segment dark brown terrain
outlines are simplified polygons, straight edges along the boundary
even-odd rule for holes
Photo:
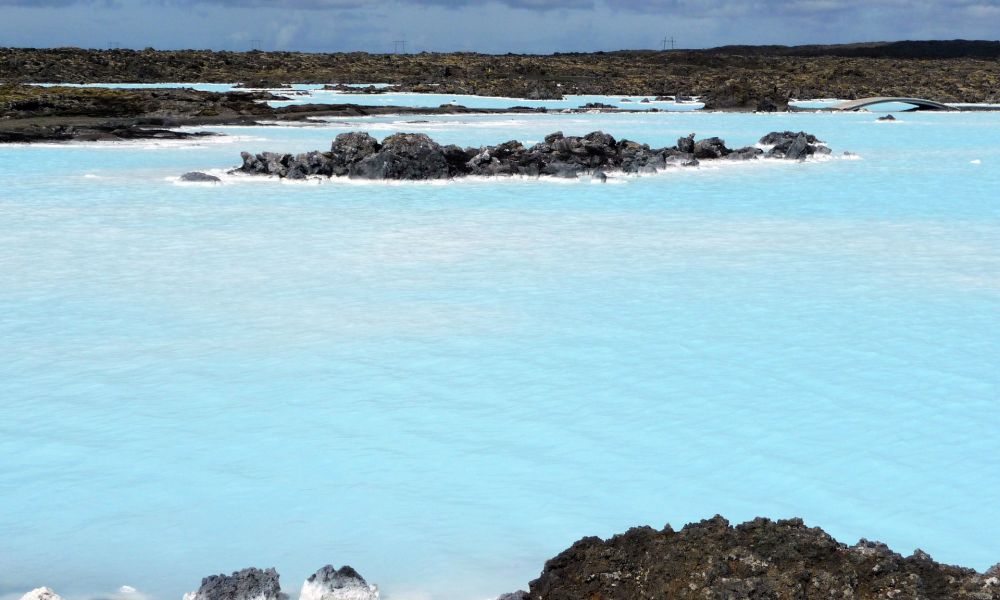
[[[550,99],[564,94],[659,95],[701,95],[712,109],[756,109],[765,99],[781,110],[791,98],[894,96],[924,97],[947,102],[1000,102],[1000,42],[958,41],[873,43],[832,46],[734,46],[694,51],[628,51],[542,55],[489,55],[470,53],[430,53],[390,55],[359,53],[224,52],[196,51],[45,49],[0,49],[0,81],[80,83],[95,82],[258,82],[274,85],[285,83],[393,83],[406,90]]]
[[[844,545],[818,528],[806,527],[800,519],[778,521],[758,519],[734,527],[719,516],[675,531],[668,526],[660,531],[645,526],[605,540],[594,537],[585,538],[546,563],[541,576],[530,584],[530,600],[637,600],[644,599],[695,600],[752,599],[756,600],[831,599],[874,600],[1000,600],[1000,564],[981,575],[974,570],[937,563],[919,549],[906,558],[882,544],[863,540],[853,546]]]
[[[382,114],[416,115],[478,113],[500,113],[534,111],[529,108],[493,109],[473,109],[452,105],[422,108],[383,106],[362,106],[354,104],[325,105],[300,105],[276,109],[264,104],[264,100],[282,98],[267,92],[230,92],[224,94],[183,89],[130,89],[43,87],[18,84],[0,85],[0,143],[51,141],[113,141],[137,139],[179,139],[206,134],[178,131],[176,127],[230,124],[256,124],[262,121],[300,121],[315,117],[353,117]]]
[[[206,125],[309,118],[313,116],[356,116],[372,114],[430,114],[464,112],[521,112],[531,109],[472,110],[456,107],[398,108],[349,105],[271,109],[259,101],[272,97],[260,92],[217,94],[187,90],[123,90],[31,87],[23,84],[40,82],[83,83],[243,82],[249,87],[268,87],[280,94],[285,83],[391,83],[399,90],[546,99],[571,94],[635,95],[653,97],[701,96],[709,110],[787,110],[789,99],[833,97],[851,99],[872,96],[922,97],[945,102],[1000,102],[1000,42],[961,41],[876,43],[833,46],[736,46],[694,51],[631,51],[537,55],[488,55],[471,53],[378,55],[364,53],[218,52],[203,50],[163,51],[0,48],[0,142],[83,139],[112,140],[142,137],[185,137],[191,134],[168,129],[184,125]]]

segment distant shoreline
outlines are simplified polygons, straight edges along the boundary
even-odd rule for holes
[[[267,83],[363,84],[377,81],[395,85],[399,91],[509,97],[536,100],[560,98],[565,95],[698,96],[705,100],[707,110],[786,110],[791,98],[910,96],[954,103],[990,103],[1000,101],[996,83],[1000,78],[1000,42],[958,40],[785,47],[777,46],[735,46],[701,50],[652,51],[648,50],[540,55],[489,55],[470,53],[432,53],[385,55],[361,53],[233,52],[201,50],[110,50],[1,48],[0,53],[0,82],[132,83],[162,83],[182,81]]]
[[[308,103],[274,107],[270,103],[289,99],[282,94],[297,91],[278,87],[279,83],[260,81],[270,85],[269,89],[246,88],[238,91],[213,92],[181,87],[156,88],[156,82],[140,88],[124,88],[51,84],[0,84],[0,143],[18,143],[80,141],[117,141],[151,139],[180,139],[219,134],[179,131],[181,127],[236,125],[250,126],[303,121],[320,118],[350,118],[376,116],[478,115],[583,113],[646,114],[658,112],[657,101],[690,100],[685,94],[647,95],[626,105],[621,101],[588,102],[572,108],[538,106],[538,99],[511,97],[509,107],[467,107],[455,102],[423,107],[356,103]],[[822,107],[797,107],[791,97],[778,106],[766,98],[751,106],[740,104],[720,106],[711,104],[711,100],[698,97],[704,106],[700,112],[817,112],[831,109]],[[1000,111],[998,106],[962,106],[963,111]],[[602,95],[611,98],[631,95],[624,93]],[[331,87],[337,91],[351,89],[339,84]],[[536,106],[519,106],[517,102],[534,102]],[[360,93],[379,94],[372,87]],[[462,91],[465,97],[481,97]]]

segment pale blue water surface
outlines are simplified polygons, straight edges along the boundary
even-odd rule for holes
[[[292,594],[305,577],[327,562],[353,565],[391,597],[478,600],[527,585],[549,558],[583,535],[609,535],[637,524],[678,525],[721,513],[731,519],[801,516],[850,544],[862,536],[882,540],[905,554],[919,546],[939,560],[984,569],[1000,560],[1000,439],[997,433],[1000,333],[1000,113],[906,114],[893,124],[865,114],[659,114],[335,120],[316,126],[217,128],[231,137],[193,142],[0,147],[0,577],[0,596],[47,584],[68,598],[109,597],[126,584],[157,600],[176,600],[208,574],[275,565]],[[692,131],[745,146],[770,130],[807,130],[830,142],[836,159],[802,163],[758,162],[610,181],[470,180],[433,184],[287,183],[229,177],[219,186],[177,184],[176,176],[192,168],[219,173],[239,162],[239,150],[311,151],[348,130],[426,132],[443,142],[476,145],[515,139],[536,141],[557,128],[575,135],[597,129],[662,146]]]

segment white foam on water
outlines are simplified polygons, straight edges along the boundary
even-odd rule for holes
[[[359,585],[347,586],[331,590],[327,588],[320,583],[306,580],[303,584],[300,593],[299,600],[379,600],[380,594],[378,586],[374,585],[365,586]]]

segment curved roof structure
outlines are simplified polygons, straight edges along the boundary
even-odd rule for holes
[[[920,110],[936,110],[955,111],[960,109],[936,101],[924,99],[899,97],[869,97],[845,102],[835,105],[832,109],[843,111],[851,111],[878,104],[891,102],[904,103],[915,105]]]

